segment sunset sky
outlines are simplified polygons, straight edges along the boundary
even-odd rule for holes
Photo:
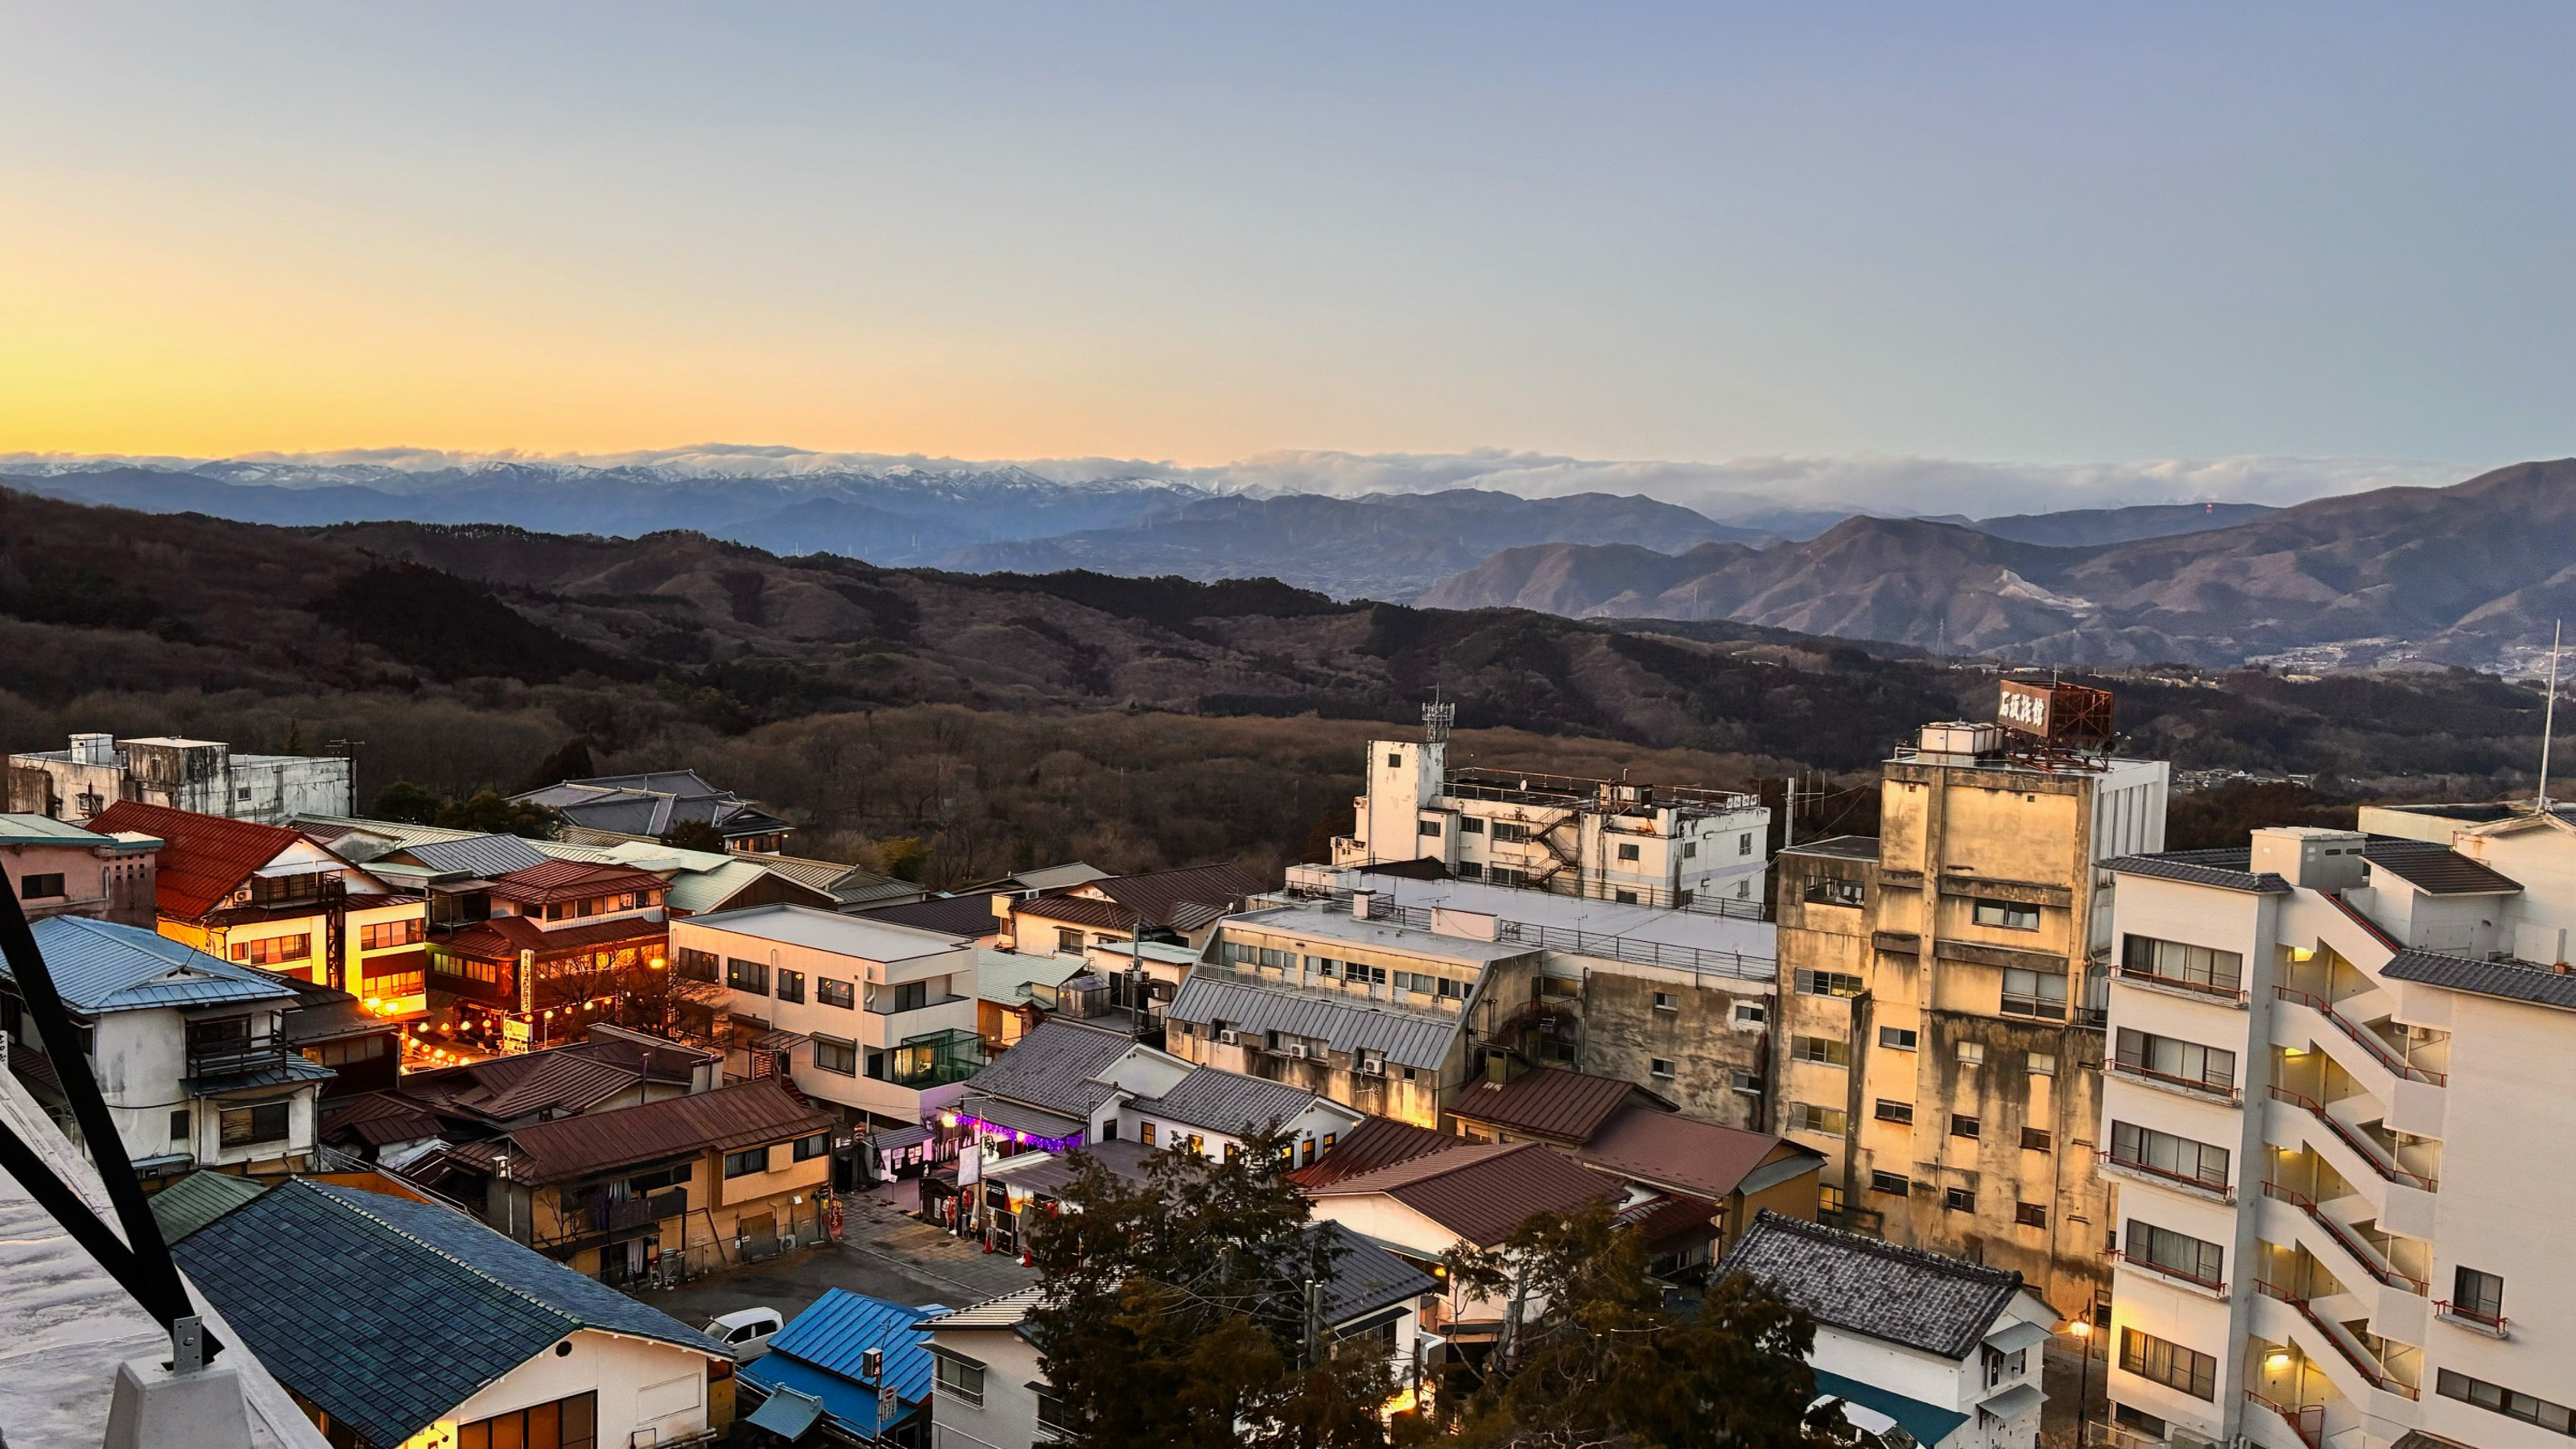
[[[2476,461],[2568,453],[2576,338],[2576,6],[2337,4],[1627,5],[0,5],[0,451],[217,454],[378,446],[604,451],[721,441],[983,457],[1102,455],[1213,463],[1275,449],[1537,449],[1616,459],[1879,453],[2045,461],[2290,454]]]

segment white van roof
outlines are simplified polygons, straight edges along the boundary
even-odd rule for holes
[[[736,1328],[760,1322],[782,1322],[782,1317],[776,1309],[765,1307],[753,1307],[726,1313],[711,1320],[711,1326],[726,1329]]]

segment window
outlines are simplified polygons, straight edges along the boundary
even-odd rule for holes
[[[2015,1221],[2017,1225],[2044,1229],[2047,1225],[2047,1208],[2043,1205],[2017,1201],[2015,1209]]]
[[[1883,1171],[1873,1171],[1871,1175],[1870,1190],[1876,1193],[1899,1196],[1910,1194],[1911,1183],[1908,1178],[1900,1174]]]
[[[2169,1432],[2167,1422],[2161,1418],[2116,1402],[2111,1405],[2113,1420],[2123,1426],[2137,1431],[2147,1439],[2160,1441],[2167,1439]]]
[[[724,1161],[723,1174],[727,1179],[766,1172],[769,1164],[769,1147],[762,1146],[726,1154]]]
[[[434,952],[431,959],[431,970],[438,975],[498,984],[499,966],[494,962],[447,955]]]
[[[456,1449],[596,1449],[597,1391],[587,1391],[578,1395],[459,1426]]]
[[[363,965],[364,995],[378,997],[397,997],[422,993],[425,988],[424,972],[415,964],[406,969],[387,961],[364,961]],[[394,959],[417,961],[416,957]]]
[[[777,974],[775,997],[778,1001],[790,1003],[801,1003],[805,1000],[804,973],[782,968]]]
[[[2533,1424],[2560,1434],[2576,1435],[2576,1411],[2567,1406],[2475,1379],[2448,1369],[2437,1371],[2436,1391],[2441,1395]]]
[[[420,943],[424,938],[424,922],[417,918],[361,925],[359,945],[362,951],[375,951]]]
[[[1455,873],[1458,879],[1473,880],[1480,880],[1484,878],[1485,870],[1482,864],[1470,861],[1462,861],[1457,864]]]
[[[226,1148],[254,1145],[285,1140],[289,1135],[290,1105],[286,1100],[222,1109],[219,1116],[219,1145]]]
[[[2026,1069],[2030,1076],[2052,1077],[2056,1074],[2057,1060],[2053,1053],[2032,1052],[2028,1054]]]
[[[1204,1138],[1198,1134],[1190,1134],[1187,1139],[1187,1151],[1194,1156],[1204,1156]]]
[[[1396,970],[1393,974],[1393,984],[1400,989],[1426,995],[1439,994],[1440,979],[1430,974]]]
[[[673,951],[674,966],[682,979],[711,982],[717,979],[718,957],[713,952],[681,946]]]
[[[1499,886],[1518,887],[1522,881],[1524,872],[1515,868],[1510,868],[1497,864],[1489,867],[1486,872],[1487,881]]]
[[[1425,838],[1438,838],[1443,834],[1441,821],[1429,819],[1417,820],[1417,836]]]
[[[891,985],[886,994],[891,1000],[891,1005],[886,1009],[889,1014],[919,1010],[929,1004],[928,989],[930,983],[925,980]]]
[[[1083,934],[1080,929],[1059,927],[1055,930],[1057,954],[1080,954],[1083,948]]]
[[[1139,1141],[1141,1145],[1150,1148],[1157,1146],[1157,1124],[1151,1121],[1142,1121],[1139,1127]]]
[[[934,1351],[935,1365],[935,1389],[938,1395],[979,1406],[983,1403],[985,1370],[982,1365],[946,1352]]]
[[[1877,1120],[1910,1126],[1914,1119],[1914,1108],[1912,1103],[1890,1099],[1876,1099],[1874,1106],[1874,1116]]]
[[[1982,1066],[1985,1060],[1985,1047],[1981,1042],[1963,1041],[1954,1044],[1954,1054],[1956,1062],[1963,1066]]]
[[[1981,1120],[1975,1116],[1953,1113],[1950,1118],[1950,1136],[1974,1140],[1981,1136]]]
[[[1389,751],[1385,757],[1385,767],[1391,770],[1401,769],[1403,764],[1403,758],[1400,752]]]
[[[1473,817],[1464,817],[1459,821],[1458,830],[1461,835],[1481,834],[1485,833],[1485,823],[1481,818]]]
[[[791,1162],[803,1162],[824,1156],[830,1151],[830,1133],[824,1132],[797,1139],[792,1143]]]
[[[1794,1130],[1840,1136],[1847,1130],[1847,1115],[1843,1109],[1807,1103],[1791,1103],[1788,1126]]]
[[[1745,833],[1739,836],[1739,856],[1750,856],[1753,851],[1753,834]]]
[[[2242,987],[2242,956],[2237,953],[2128,934],[2123,941],[2121,974],[2158,980],[2232,996]]]
[[[1958,1187],[1944,1188],[1943,1205],[1945,1210],[1954,1212],[1973,1213],[1975,1209],[1975,1198],[1973,1189]]]
[[[1070,1409],[1061,1394],[1051,1389],[1038,1389],[1036,1393],[1036,1422],[1043,1428],[1068,1437],[1076,1433],[1081,1427],[1073,1418]]]
[[[1883,1025],[1879,1030],[1878,1043],[1881,1048],[1892,1050],[1913,1051],[1917,1049],[1918,1035],[1916,1030]]]
[[[2220,1245],[2134,1219],[2128,1223],[2123,1256],[2133,1264],[2170,1274],[2214,1288],[2222,1285],[2224,1250]]]
[[[1865,888],[1862,882],[1832,877],[1823,877],[1809,882],[1802,893],[1804,901],[1809,904],[1856,907],[1863,905],[1865,900]]]
[[[61,897],[66,895],[65,876],[59,873],[21,875],[19,896],[23,899],[37,899]]]
[[[1736,1003],[1733,1008],[1733,1022],[1738,1025],[1762,1025],[1767,1019],[1767,1010],[1763,1005],[1749,1003]]]
[[[2216,1360],[2210,1355],[2128,1328],[2121,1330],[2120,1365],[2126,1371],[2214,1403]]]
[[[1634,890],[1615,890],[1614,895],[1614,902],[1622,904],[1638,904],[1638,893]]]
[[[1989,899],[1974,900],[1972,911],[1975,925],[2006,929],[2036,931],[2039,926],[2039,909],[2033,905]]]
[[[1678,1012],[1678,999],[1675,993],[1658,991],[1653,994],[1653,1008],[1658,1011]]]
[[[1650,1074],[1659,1080],[1672,1080],[1676,1073],[1675,1063],[1668,1059],[1654,1058],[1650,1060]]]
[[[1682,842],[1680,854],[1683,859],[1696,859],[1697,842],[1691,841]]]
[[[231,943],[231,958],[235,961],[257,966],[267,966],[307,960],[311,954],[311,938],[308,933]]]
[[[1530,832],[1525,825],[1512,822],[1497,821],[1492,823],[1489,837],[1496,843],[1525,843],[1530,837]]]
[[[1792,1036],[1791,1055],[1796,1060],[1846,1068],[1849,1063],[1849,1044],[1842,1040],[1810,1036]]]
[[[857,1043],[818,1035],[812,1039],[812,1061],[817,1069],[847,1076],[857,1076]]]
[[[845,1009],[852,1009],[855,1003],[852,982],[827,978],[816,978],[816,999],[818,1004]]]
[[[727,984],[734,989],[764,996],[768,994],[767,963],[734,958],[727,958]]]
[[[1798,969],[1793,974],[1794,989],[1800,994],[1824,996],[1855,997],[1862,993],[1864,985],[1859,976],[1843,973]]]
[[[2049,1130],[2027,1127],[2023,1127],[2020,1134],[2020,1146],[2027,1151],[2050,1152],[2053,1147],[2052,1135]]]
[[[1818,1208],[1820,1219],[1831,1221],[1831,1216],[1841,1213],[1845,1205],[1843,1189],[1838,1185],[1820,1184],[1818,1192]]]
[[[1632,843],[1621,843],[1617,849],[1617,859],[1622,862],[1638,862],[1641,858],[1640,847]]]
[[[2222,1189],[2228,1184],[2229,1154],[2227,1149],[2127,1123],[2113,1122],[2111,1158],[2115,1163]]]
[[[2454,1293],[2450,1306],[2455,1314],[2493,1324],[2502,1324],[2504,1280],[2502,1276],[2462,1266],[2456,1269]]]
[[[2117,1031],[2116,1061],[2121,1068],[2155,1077],[2233,1094],[2236,1083],[2236,1053],[2122,1027]]]
[[[175,1145],[184,1145],[193,1141],[193,1116],[189,1109],[182,1108],[171,1111],[169,1119],[169,1139]]]
[[[2007,967],[2003,972],[2001,1010],[2007,1014],[2056,1020],[2064,1020],[2067,1000],[2067,980],[2063,972]]]
[[[1749,1095],[1760,1095],[1764,1089],[1763,1079],[1753,1071],[1742,1069],[1731,1069],[1729,1075],[1731,1088],[1738,1093]]]

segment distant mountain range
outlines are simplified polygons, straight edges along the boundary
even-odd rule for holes
[[[2153,522],[2132,508],[2089,520],[2052,514],[1969,527],[1926,519],[1848,518],[1814,539],[1760,549],[1719,541],[1671,554],[1629,545],[1548,544],[1505,551],[1425,592],[1423,606],[1458,609],[1516,606],[1583,618],[1725,619],[1806,633],[1889,641],[2023,662],[2117,665],[2167,660],[2212,666],[2267,659],[2318,668],[2451,664],[2500,669],[2527,668],[2554,620],[2576,613],[2576,459],[2510,466],[2446,488],[2391,488],[2300,504],[2207,530],[2060,545],[2058,539],[2096,540]],[[2219,516],[2216,510],[2186,509],[2163,523]]]

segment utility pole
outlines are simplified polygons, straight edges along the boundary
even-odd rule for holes
[[[2547,698],[2544,709],[2544,723],[2535,814],[2545,816],[2550,814],[2549,781],[2551,746],[2554,729],[2554,707],[2558,691],[2560,650],[2564,621],[2556,621],[2554,625]]]

